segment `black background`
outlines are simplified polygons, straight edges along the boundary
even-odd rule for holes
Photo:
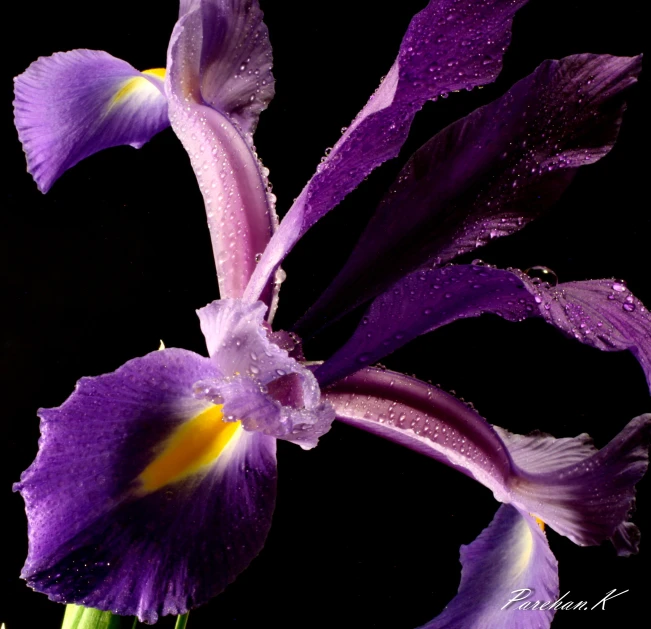
[[[141,69],[164,66],[167,41],[177,15],[177,2],[114,2],[12,3],[5,10],[5,30],[12,43],[6,53],[2,91],[5,176],[2,213],[2,430],[0,619],[9,629],[58,628],[63,608],[30,591],[17,576],[26,554],[26,524],[22,501],[10,488],[37,453],[37,408],[62,404],[79,377],[109,372],[127,360],[165,345],[206,352],[194,311],[217,297],[215,272],[201,198],[186,155],[170,129],[138,151],[124,146],[95,155],[64,175],[44,197],[28,175],[11,120],[11,81],[38,56],[75,48],[103,49]],[[279,442],[279,493],[274,523],[264,551],[224,594],[190,615],[190,629],[265,626],[412,629],[434,617],[457,590],[459,574],[458,549],[488,525],[498,505],[486,488],[434,462],[346,426],[335,425],[316,450],[307,453],[290,444]],[[651,410],[643,374],[630,354],[603,354],[567,339],[541,321],[512,324],[488,317],[454,324],[418,340],[383,362],[389,366],[435,382],[472,402],[489,421],[522,433],[538,428],[561,437],[588,431],[601,447],[634,416]],[[274,51],[277,96],[261,119],[255,141],[284,213],[312,173],[326,147],[333,144],[391,65],[411,15],[425,4],[424,0],[401,0],[384,11],[376,1],[334,0],[324,3],[262,1]],[[408,155],[441,127],[496,97],[546,59],[584,52],[632,55],[644,51],[642,1],[620,0],[601,12],[591,0],[534,0],[517,15],[503,73],[493,86],[426,105],[400,158],[381,168],[304,238],[288,258],[276,328],[289,327],[321,292],[344,260],[366,219]],[[648,159],[642,150],[648,107],[643,81],[632,93],[617,147],[602,162],[584,169],[552,212],[515,236],[495,242],[476,255],[495,265],[525,267],[540,264],[553,268],[562,281],[602,277],[625,278],[636,295],[651,305],[648,255],[651,224],[647,198]],[[646,614],[651,553],[651,482],[640,482],[636,521],[644,533],[639,557],[617,558],[611,546],[580,548],[550,531],[550,543],[560,565],[561,593],[570,590],[572,600],[598,601],[610,589],[631,590],[598,612],[558,612],[553,627],[637,626],[636,613]],[[324,358],[344,339],[351,326],[342,325],[306,347],[310,359]]]

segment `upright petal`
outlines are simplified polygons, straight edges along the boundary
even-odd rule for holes
[[[27,160],[28,169],[42,192],[47,192],[58,177],[81,160],[103,149],[120,145],[129,145],[139,148],[153,136],[168,126],[167,103],[163,90],[164,68],[138,72],[131,65],[104,52],[81,49],[39,58],[22,74],[15,78],[15,98],[14,103],[15,123]]]
[[[324,396],[334,407],[338,419],[422,453],[476,479],[491,490],[498,501],[511,504],[526,513],[531,513],[579,545],[596,545],[610,538],[620,555],[637,552],[640,531],[629,520],[635,501],[635,486],[647,470],[649,445],[651,441],[651,413],[634,418],[611,442],[597,452],[586,434],[570,439],[555,439],[548,435],[512,436],[502,429],[490,427],[478,414],[436,387],[394,372],[367,368],[336,383],[324,392]]]
[[[408,273],[427,263],[440,265],[461,254],[482,246],[492,239],[514,233],[547,210],[558,200],[580,166],[592,164],[608,153],[615,143],[625,106],[624,98],[641,70],[641,56],[632,58],[585,54],[568,57],[558,61],[545,61],[531,75],[517,83],[502,97],[449,126],[429,141],[412,156],[377,209],[343,269],[299,325],[299,334],[318,327],[374,296]]]
[[[386,356],[421,334],[460,319],[492,313],[511,321],[520,321],[532,317],[540,317],[581,342],[606,351],[630,350],[639,361],[651,389],[651,315],[646,307],[629,292],[624,283],[612,280],[595,280],[565,283],[554,286],[535,280],[516,270],[502,270],[483,265],[457,265],[414,272],[401,280],[392,288],[374,300],[350,339],[328,360],[315,371],[317,378],[322,385],[332,382]]]
[[[167,349],[128,362],[113,373],[80,380],[74,393],[60,408],[40,410],[42,435],[38,457],[14,488],[25,498],[29,528],[29,553],[22,575],[32,588],[48,594],[51,599],[139,617],[142,621],[155,622],[159,614],[180,614],[218,594],[258,555],[268,531],[275,498],[276,471],[274,439],[242,430],[238,424],[223,422],[220,408],[193,396],[194,382],[216,375],[212,361],[181,349]]]
[[[397,155],[407,136],[413,118],[426,102],[455,90],[491,83],[501,71],[502,56],[510,41],[510,29],[514,14],[528,0],[430,0],[427,6],[412,19],[401,45],[398,57],[375,93],[333,148],[296,200],[264,254],[247,291],[246,298],[255,301],[273,272],[304,232],[340,202],[349,193],[376,167]]]
[[[271,51],[261,11],[255,1],[204,0],[185,7],[187,11],[176,24],[168,50],[168,74],[166,89],[172,126],[188,153],[204,199],[222,298],[240,297],[256,265],[256,257],[264,250],[276,225],[272,196],[268,190],[267,171],[262,166],[253,148],[252,133],[259,115],[273,95],[273,78],[271,74]],[[271,288],[263,296],[264,302],[271,303]]]
[[[545,534],[534,518],[508,505],[501,505],[492,522],[470,545],[461,547],[460,558],[462,567],[461,580],[458,593],[441,614],[425,625],[421,629],[530,629],[549,629],[555,610],[548,603],[556,600],[559,594],[558,564],[551,551]]]

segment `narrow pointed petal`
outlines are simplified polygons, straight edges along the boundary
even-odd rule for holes
[[[523,604],[533,606],[537,600],[542,604],[557,600],[559,593],[558,564],[551,551],[545,534],[533,518],[508,505],[501,505],[491,523],[470,545],[461,547],[460,556],[462,571],[458,593],[439,615],[420,629],[504,629],[549,629],[555,611],[551,606],[517,609]],[[511,597],[520,600],[509,604]]]
[[[625,97],[641,70],[641,56],[632,58],[585,54],[568,57],[558,61],[545,61],[531,75],[517,83],[503,96],[444,129],[412,156],[377,209],[343,269],[298,326],[299,333],[309,332],[378,294],[403,276],[427,263],[441,265],[496,238],[514,233],[550,208],[570,183],[579,167],[594,163],[606,155],[615,144],[625,106]]]
[[[218,404],[223,404],[225,415],[241,421],[245,430],[255,430],[297,443],[306,449],[314,447],[319,437],[329,430],[334,418],[334,412],[330,405],[323,402],[317,381],[313,373],[272,340],[268,326],[264,324],[265,304],[258,302],[252,305],[240,300],[218,300],[199,310],[198,314],[210,355],[219,375],[197,383],[198,394]]]
[[[168,51],[168,77],[166,85],[172,127],[188,153],[204,199],[222,298],[240,297],[256,265],[256,256],[264,250],[277,223],[266,174],[254,150],[252,136],[259,114],[273,97],[273,78],[271,74],[271,51],[266,30],[257,2],[226,2],[208,0],[185,6],[186,12],[176,24]],[[271,303],[271,288],[262,295],[265,302]]]
[[[510,42],[511,23],[515,12],[528,0],[430,0],[427,6],[413,18],[403,39],[397,59],[376,91],[339,140],[294,203],[262,258],[246,294],[247,299],[255,301],[275,269],[304,233],[348,194],[376,167],[397,155],[408,134],[414,116],[428,100],[433,100],[454,90],[467,89],[494,81],[501,69],[503,54]]]
[[[45,193],[64,172],[83,159],[103,149],[120,145],[129,145],[139,148],[156,134],[169,126],[166,98],[163,89],[164,70],[138,71],[129,64],[102,51],[81,49],[39,58],[22,74],[15,78],[15,96],[14,105],[15,123],[27,160],[28,170],[34,178],[40,191]]]
[[[492,427],[473,410],[440,389],[404,375],[384,370],[366,368],[326,389],[324,396],[335,408],[337,419],[400,444],[446,464],[475,479],[490,489],[498,501],[511,504],[526,513],[531,513],[579,545],[594,545],[610,539],[620,554],[630,554],[637,551],[639,531],[628,519],[634,507],[635,485],[647,470],[649,445],[651,441],[651,413],[635,418],[608,444],[598,452],[592,447],[586,434],[570,439],[555,439],[547,435],[513,436],[498,427]]]
[[[22,575],[31,587],[59,602],[70,602],[154,622],[160,614],[180,614],[216,595],[243,570],[259,552],[268,531],[275,498],[276,472],[274,439],[242,430],[237,424],[222,422],[220,408],[193,396],[194,382],[216,375],[212,361],[182,349],[166,349],[132,360],[110,374],[80,380],[75,391],[60,408],[40,410],[42,435],[38,456],[15,487],[25,498],[29,529],[29,553]]]
[[[541,317],[573,338],[604,351],[630,350],[639,361],[651,389],[651,315],[646,307],[634,297],[623,283],[612,280],[594,280],[564,283],[553,287],[535,280],[516,270],[502,270],[483,265],[457,265],[415,272],[399,281],[395,286],[374,300],[350,339],[328,360],[315,371],[317,378],[322,385],[330,383],[366,365],[376,362],[421,334],[460,319],[479,316],[485,313],[497,314],[512,322],[532,317]]]

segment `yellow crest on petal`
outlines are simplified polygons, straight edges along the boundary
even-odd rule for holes
[[[162,450],[140,475],[141,491],[145,493],[151,493],[167,485],[184,479],[214,463],[241,429],[241,422],[227,422],[223,420],[222,405],[214,405],[178,427],[168,439]]]

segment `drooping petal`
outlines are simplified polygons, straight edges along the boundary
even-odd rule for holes
[[[302,235],[358,185],[376,167],[397,155],[406,138],[413,118],[425,103],[451,91],[487,84],[495,80],[501,69],[502,56],[510,41],[510,29],[514,14],[528,0],[430,0],[427,6],[414,16],[402,41],[398,57],[377,90],[330,152],[294,203],[264,254],[247,290],[246,298],[255,301],[275,269]]]
[[[483,265],[458,265],[414,272],[398,282],[389,290],[374,300],[351,338],[328,360],[315,371],[317,378],[322,385],[330,383],[368,364],[376,362],[418,336],[459,319],[479,316],[485,313],[497,314],[511,321],[520,321],[530,317],[541,317],[567,334],[584,343],[605,351],[630,350],[639,361],[651,386],[651,315],[646,307],[633,296],[623,283],[611,280],[597,280],[564,283],[553,287],[535,280],[516,270],[502,270]]]
[[[304,448],[314,447],[319,437],[328,431],[334,418],[334,410],[322,401],[319,386],[313,373],[272,340],[278,336],[271,334],[264,321],[266,306],[261,302],[249,304],[241,300],[230,299],[216,301],[198,311],[201,327],[207,342],[208,350],[219,376],[197,383],[197,394],[218,404],[223,404],[225,414],[241,421],[246,430],[256,430],[297,443]]]
[[[271,50],[261,12],[256,1],[231,2],[208,0],[185,7],[187,11],[176,24],[168,50],[168,75],[166,86],[171,124],[188,153],[204,199],[214,252],[221,298],[240,297],[256,265],[256,256],[264,250],[277,224],[266,175],[253,147],[252,134],[259,115],[273,95],[273,78],[271,74]],[[263,295],[264,302],[271,303],[271,289]]]
[[[29,525],[29,554],[22,575],[33,589],[47,593],[51,599],[140,617],[143,621],[154,622],[159,614],[180,614],[218,594],[259,553],[267,533],[274,504],[276,475],[274,439],[242,430],[238,424],[223,422],[220,408],[193,396],[193,383],[216,375],[212,361],[181,349],[167,349],[128,362],[113,373],[80,380],[74,393],[60,408],[40,410],[42,435],[38,457],[15,487],[25,498]]]
[[[338,419],[422,453],[448,465],[477,480],[490,489],[498,501],[511,504],[526,513],[531,513],[579,545],[596,545],[610,538],[620,555],[637,552],[639,530],[628,520],[635,502],[635,485],[647,470],[649,445],[651,441],[651,413],[634,418],[606,447],[596,451],[589,443],[587,435],[569,439],[554,439],[548,435],[512,436],[504,430],[490,426],[473,410],[438,388],[401,374],[367,367],[324,390],[324,396],[334,407]]]
[[[553,602],[557,600],[559,593],[558,564],[551,551],[545,534],[533,517],[522,513],[509,505],[501,505],[491,523],[470,545],[461,547],[460,556],[462,571],[458,593],[446,607],[441,614],[426,624],[421,629],[530,629],[548,629],[554,615]]]
[[[139,72],[129,64],[102,51],[80,49],[40,58],[31,64],[24,73],[15,78],[15,96],[14,105],[15,123],[27,160],[28,170],[34,178],[40,191],[46,193],[58,177],[81,160],[103,149],[120,145],[129,145],[139,148],[154,135],[169,126],[166,98],[163,89],[164,68]]]
[[[378,294],[403,276],[427,263],[440,265],[495,238],[514,233],[553,205],[568,185],[579,167],[594,163],[610,151],[616,141],[624,107],[625,95],[641,70],[641,56],[632,58],[585,54],[568,57],[558,61],[545,61],[531,75],[517,83],[503,96],[444,129],[413,155],[376,211],[343,269],[299,325],[299,334],[318,327]]]

